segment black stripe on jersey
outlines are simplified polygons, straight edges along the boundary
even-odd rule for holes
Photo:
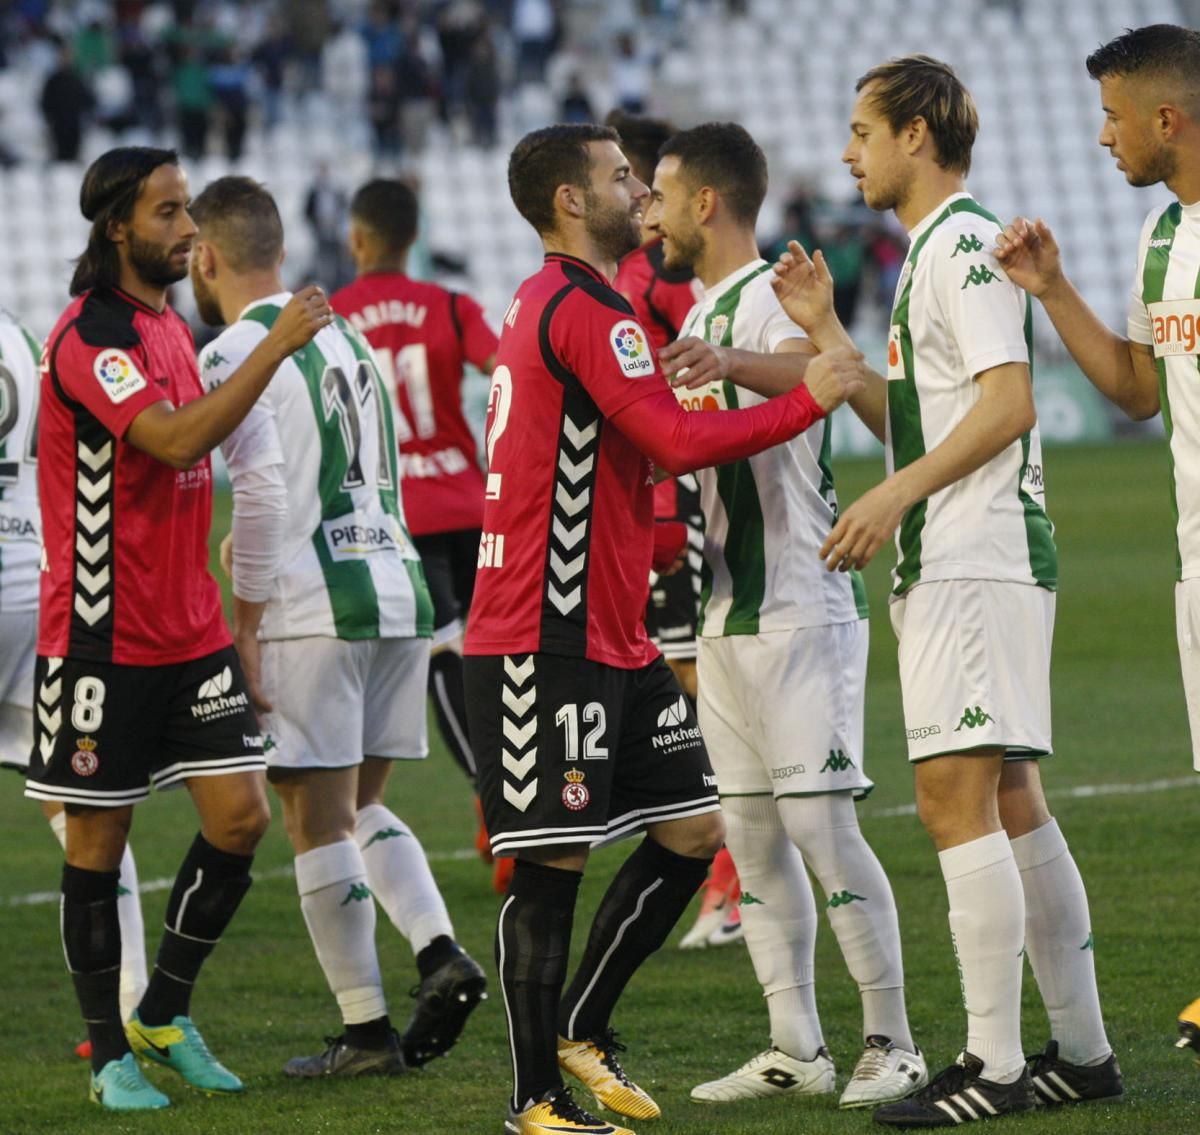
[[[581,263],[574,262],[570,260],[563,260],[561,264],[563,273],[569,283],[581,289],[598,302],[624,315],[636,316],[634,309],[627,299],[597,276]]]
[[[461,347],[463,343],[464,332],[458,309],[458,302],[459,294],[454,292],[449,292],[449,299],[450,315],[456,338]]]
[[[112,662],[115,598],[114,600],[116,439],[85,407],[74,403],[75,429],[75,517],[73,546],[69,656],[91,660]]]

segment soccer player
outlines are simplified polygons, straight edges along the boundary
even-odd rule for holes
[[[858,826],[854,803],[873,787],[865,773],[862,735],[868,636],[865,592],[859,576],[826,573],[815,554],[839,512],[829,460],[830,423],[827,417],[798,437],[741,461],[701,471],[706,589],[700,629],[700,722],[719,780],[728,842],[743,885],[745,936],[769,1011],[772,1046],[729,1074],[692,1090],[692,1099],[711,1102],[834,1091],[834,1065],[825,1046],[813,993],[817,912],[806,866],[826,891],[828,918],[862,997],[864,1050],[840,1101],[842,1107],[860,1107],[901,1098],[926,1082],[928,1074],[907,1022],[898,920],[890,883]],[[709,123],[676,135],[661,148],[645,224],[662,238],[666,266],[694,269],[706,292],[687,317],[677,344],[661,353],[666,371],[691,371],[697,352],[729,360],[726,350],[807,359],[814,349],[774,296],[770,266],[758,256],[755,228],[768,180],[766,158],[751,136],[735,123]],[[763,404],[769,385],[760,393],[738,388],[727,378],[676,387],[682,406],[697,411]]]
[[[234,638],[264,730],[269,776],[283,804],[302,910],[319,961],[340,1009],[346,1030],[317,1055],[289,1060],[284,1070],[290,1076],[393,1074],[426,1062],[451,1047],[486,990],[483,971],[456,943],[446,909],[417,837],[382,801],[392,761],[426,756],[425,697],[433,609],[419,559],[405,528],[393,423],[384,386],[365,340],[340,317],[282,363],[280,376],[222,444],[233,488],[232,559]],[[260,347],[291,298],[279,279],[284,253],[282,225],[274,200],[264,187],[247,177],[228,176],[209,184],[191,206],[198,229],[190,272],[199,312],[207,324],[229,326],[200,355],[205,386],[215,391]],[[416,1011],[403,1038],[390,1025],[374,939],[374,894],[414,950],[420,975]]]
[[[680,529],[685,538],[683,564],[675,573],[654,575],[646,615],[647,631],[693,704],[697,700],[696,628],[700,610],[703,520],[696,477],[663,478],[655,487],[656,535]],[[702,287],[689,266],[668,269],[663,262],[662,238],[643,227],[641,245],[621,259],[613,285],[631,305],[656,353],[675,340],[689,311],[702,293]],[[722,848],[715,858],[705,886],[696,922],[679,941],[680,949],[694,949],[731,944],[742,940],[738,879],[728,848]],[[676,131],[666,120],[613,111],[606,117],[606,124],[617,130],[636,178],[650,186],[660,149]]]
[[[561,124],[528,134],[511,153],[508,176],[513,203],[540,235],[546,252],[544,268],[520,286],[505,318],[491,391],[487,436],[489,468],[481,563],[465,646],[467,705],[493,853],[518,860],[497,926],[497,958],[515,1076],[506,1130],[514,1135],[569,1131],[625,1135],[575,1104],[560,1077],[559,1064],[581,1079],[605,1107],[632,1118],[656,1118],[660,1108],[622,1071],[610,1018],[621,991],[644,959],[660,946],[697,889],[724,834],[711,767],[691,708],[673,675],[646,637],[644,619],[652,546],[652,463],[673,474],[742,457],[795,435],[860,388],[861,357],[842,347],[811,363],[805,382],[779,399],[749,410],[701,415],[684,413],[662,378],[643,330],[611,283],[619,258],[637,246],[646,187],[635,178],[610,128]],[[646,832],[602,897],[575,980],[562,996],[576,895],[591,844]]]
[[[33,741],[32,700],[36,651],[41,528],[36,486],[38,378],[41,345],[15,315],[0,307],[0,765],[27,773]],[[144,929],[133,849],[126,845],[119,869],[117,908],[121,931],[120,998],[121,1020],[127,1020],[133,1014],[147,985]],[[43,800],[41,807],[56,837],[65,850],[66,816],[62,803]],[[86,1040],[76,1049],[80,1056],[90,1060],[90,1043]]]
[[[462,672],[462,625],[469,609],[479,554],[485,484],[477,458],[477,444],[462,410],[463,364],[469,363],[490,376],[498,342],[476,300],[431,283],[411,279],[406,273],[409,252],[418,232],[418,201],[413,189],[399,180],[377,179],[362,186],[351,201],[349,246],[356,266],[356,280],[331,296],[331,306],[371,343],[389,390],[395,390],[394,418],[399,442],[401,483],[409,529],[420,555],[434,606],[434,634],[429,669],[429,688],[440,732],[454,759],[474,784],[477,770],[467,734]]]
[[[1109,330],[1091,310],[1066,275],[1053,234],[1044,222],[1017,218],[997,237],[997,257],[1011,279],[1039,299],[1077,364],[1097,389],[1136,421],[1163,411],[1173,472],[1171,501],[1176,512],[1178,580],[1175,588],[1177,636],[1192,741],[1194,768],[1200,773],[1200,648],[1195,631],[1200,619],[1200,406],[1194,398],[1200,326],[1200,135],[1200,31],[1162,23],[1130,30],[1094,51],[1085,61],[1089,75],[1098,81],[1105,118],[1098,141],[1109,150],[1130,184],[1141,188],[1164,182],[1177,201],[1152,208],[1142,228],[1125,336]],[[1200,1000],[1188,1006],[1180,1016],[1183,1044],[1200,1035]]]
[[[879,435],[887,425],[887,478],[842,512],[820,549],[830,570],[861,568],[897,533],[891,618],[899,640],[899,666],[909,757],[914,764],[918,813],[939,854],[967,1016],[967,1043],[958,1060],[913,1096],[875,1111],[876,1121],[893,1126],[947,1126],[1031,1109],[1037,1096],[1049,1102],[1121,1096],[1123,1081],[1101,1019],[1086,893],[1077,866],[1043,796],[1037,759],[1051,752],[1049,673],[1057,568],[1051,525],[1045,513],[1043,472],[1031,383],[1028,303],[990,251],[1001,226],[964,188],[979,120],[972,98],[948,65],[921,55],[890,60],[860,78],[844,158],[868,207],[894,211],[911,239],[891,318],[886,389],[864,409]],[[1027,1063],[1020,1043],[1020,999],[1024,953],[1028,954],[1050,1021],[1051,1043]],[[778,285],[786,310],[791,277],[800,293],[814,267],[794,244]],[[832,317],[808,328],[818,347],[845,340]]]
[[[66,805],[66,862],[63,869],[61,925],[64,951],[92,1046],[91,1098],[109,1109],[165,1108],[170,1101],[144,1078],[131,1051],[176,1070],[192,1086],[214,1094],[240,1091],[243,1083],[214,1059],[189,1016],[192,985],[250,885],[252,855],[268,823],[262,741],[214,582],[207,572],[211,495],[210,452],[246,415],[282,361],[334,318],[319,288],[297,294],[257,350],[221,388],[204,396],[190,331],[165,300],[168,287],[186,276],[195,227],[187,211],[188,182],[171,150],[127,146],[104,153],[87,169],[81,192],[81,210],[93,227],[71,283],[73,299],[48,339],[40,393],[38,485],[44,544],[34,691],[38,718],[26,795]],[[120,930],[117,909],[119,870],[135,804],[147,798],[151,787],[187,786],[201,823],[168,899],[165,932],[146,992],[126,1027],[119,1009]]]

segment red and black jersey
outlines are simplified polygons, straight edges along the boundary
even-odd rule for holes
[[[212,512],[212,476],[208,457],[186,472],[173,469],[123,440],[131,423],[147,406],[164,399],[179,407],[203,395],[190,329],[169,306],[160,313],[116,289],[100,289],[78,296],[63,313],[46,343],[40,397],[38,483],[45,555],[41,585],[38,654],[142,666],[183,662],[212,653],[232,642],[222,612],[218,587],[208,571],[208,536]]]
[[[477,443],[464,417],[461,392],[464,361],[483,369],[496,352],[498,339],[486,322],[481,308],[472,298],[398,273],[368,273],[330,297],[332,307],[368,338],[387,380],[396,390],[396,423],[405,514],[412,535],[427,535],[482,526],[484,479],[476,458]]]
[[[644,245],[625,256],[620,263],[613,287],[632,304],[634,312],[650,336],[656,351],[675,340],[690,310],[703,294],[703,287],[689,268],[671,270],[664,267],[662,242],[661,237]]]

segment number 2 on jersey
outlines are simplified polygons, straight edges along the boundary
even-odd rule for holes
[[[0,486],[15,484],[19,478],[20,468],[19,460],[7,456],[6,440],[17,424],[20,409],[17,382],[9,368],[0,360]],[[31,463],[36,461],[37,415],[35,411],[30,421],[25,444],[24,461]]]

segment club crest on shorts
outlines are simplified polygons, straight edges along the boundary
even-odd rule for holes
[[[568,783],[564,787],[562,793],[562,799],[565,806],[572,811],[579,811],[585,808],[590,800],[590,793],[584,784],[585,774],[577,769],[572,769],[565,772],[564,776]]]
[[[70,761],[71,768],[78,776],[89,777],[95,774],[99,766],[99,762],[95,752],[97,742],[90,735],[76,739],[77,748]]]

